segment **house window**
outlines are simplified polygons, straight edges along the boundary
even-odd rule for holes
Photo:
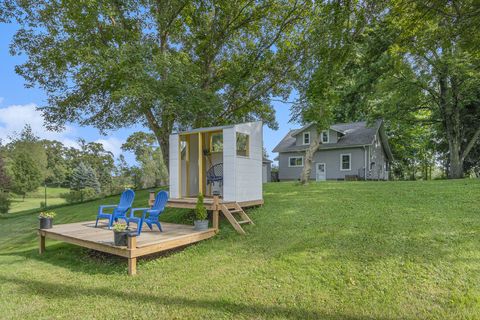
[[[341,164],[340,165],[340,170],[343,171],[347,171],[351,170],[351,154],[341,154],[340,157]]]
[[[223,150],[223,134],[221,133],[213,133],[212,135],[211,133],[210,146],[210,152],[222,152]]]
[[[310,132],[304,132],[303,135],[303,144],[306,145],[310,144]]]
[[[236,135],[236,152],[237,156],[249,157],[249,135],[244,133],[241,133],[237,132]]]
[[[321,139],[322,143],[329,143],[329,136],[328,131],[322,131],[321,134]]]
[[[303,157],[289,157],[289,167],[303,167]]]

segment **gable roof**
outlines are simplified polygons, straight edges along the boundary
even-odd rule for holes
[[[364,121],[350,123],[336,124],[332,125],[329,129],[341,133],[341,135],[336,143],[321,144],[319,150],[326,149],[333,149],[371,145],[373,142],[376,134],[380,131],[380,137],[383,143],[385,151],[389,159],[393,159],[393,157],[385,135],[383,131],[383,120],[378,120],[370,126]],[[273,150],[273,152],[290,152],[303,151],[307,149],[309,145],[296,145],[296,137],[294,137],[314,124],[309,124],[299,129],[290,131]]]

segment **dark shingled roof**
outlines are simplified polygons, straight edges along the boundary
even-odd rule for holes
[[[330,129],[340,132],[342,134],[336,143],[322,144],[319,149],[327,149],[344,148],[352,146],[367,145],[372,144],[376,133],[382,124],[382,120],[378,120],[373,124],[367,127],[367,122],[365,121],[341,124],[335,124],[330,127]],[[295,145],[296,141],[295,136],[312,125],[313,124],[309,124],[300,129],[295,130],[291,130],[273,150],[273,152],[289,152],[302,151],[307,149],[309,145],[301,145],[299,146]]]

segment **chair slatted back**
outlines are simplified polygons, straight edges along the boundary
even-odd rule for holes
[[[123,210],[130,208],[132,205],[134,200],[135,194],[133,190],[128,189],[123,192],[120,198],[120,202],[118,206],[119,209],[125,209]]]

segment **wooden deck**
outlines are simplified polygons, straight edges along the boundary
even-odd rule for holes
[[[136,258],[142,256],[160,252],[198,242],[213,237],[216,233],[216,229],[212,228],[205,231],[195,231],[192,226],[162,222],[163,232],[159,232],[156,228],[152,231],[147,228],[143,229],[140,237],[129,237],[129,241],[128,246],[115,246],[113,242],[113,231],[108,229],[105,223],[101,224],[100,221],[98,228],[95,228],[95,221],[88,221],[68,224],[54,225],[52,229],[38,229],[39,241],[39,253],[42,254],[45,250],[45,239],[48,238],[61,241],[96,250],[128,258],[128,272],[130,276],[136,274]]]
[[[181,208],[194,209],[196,205],[197,198],[191,197],[184,197],[182,198],[172,198],[168,200],[167,207]],[[207,210],[219,210],[216,205],[214,197],[204,197],[204,204]],[[264,202],[262,198],[258,200],[239,202],[238,203],[242,208],[263,205]],[[237,206],[237,202],[233,201],[225,201],[219,197],[218,201],[218,205],[223,205],[229,209],[233,209]]]

